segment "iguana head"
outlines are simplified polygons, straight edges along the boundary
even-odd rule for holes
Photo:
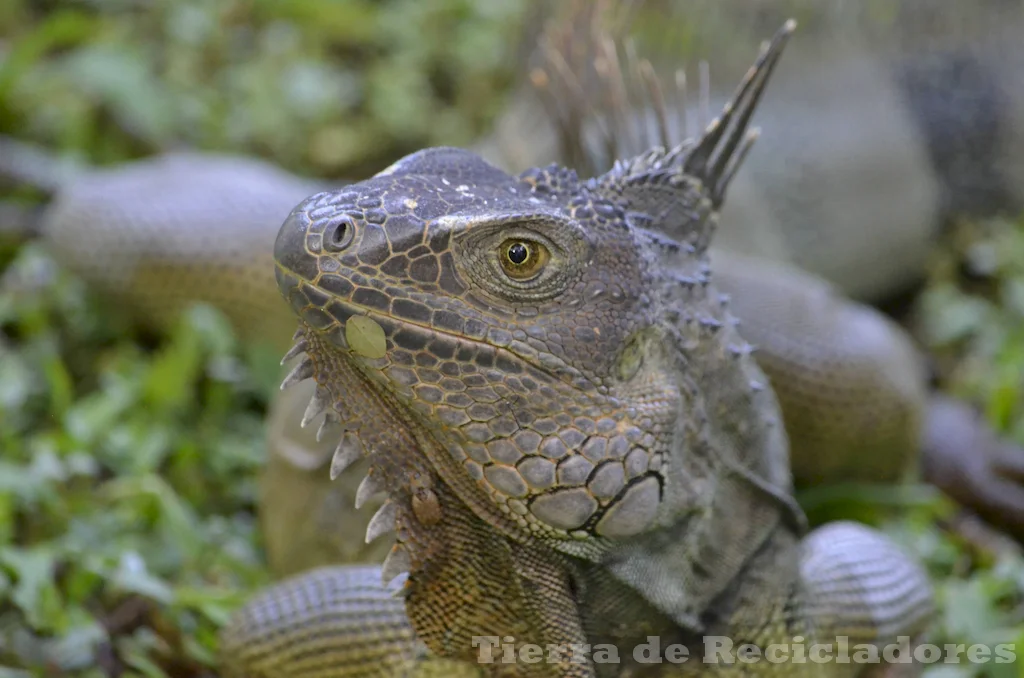
[[[295,208],[280,231],[275,250],[279,288],[301,321],[298,347],[308,355],[294,376],[315,377],[320,387],[310,412],[327,407],[369,448],[372,464],[396,454],[379,435],[382,426],[408,427],[430,474],[434,473],[483,519],[513,534],[588,544],[634,536],[655,525],[665,511],[666,497],[682,490],[668,487],[668,467],[687,442],[685,408],[693,403],[679,377],[690,337],[678,327],[688,297],[699,303],[707,278],[705,250],[726,188],[751,142],[746,126],[792,26],[787,25],[762,55],[721,117],[698,139],[622,162],[605,175],[583,182],[572,171],[556,167],[510,176],[466,151],[439,147],[410,155],[369,180],[313,196]],[[413,480],[392,477],[384,486],[406,488]],[[414,467],[390,460],[391,476]],[[687,285],[698,290],[692,298],[678,292]],[[343,442],[338,457],[354,458]],[[715,332],[713,318],[698,332]]]

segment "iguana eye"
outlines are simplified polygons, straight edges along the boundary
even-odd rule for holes
[[[503,270],[510,278],[520,281],[528,280],[538,275],[550,259],[550,254],[547,248],[542,244],[520,239],[510,239],[503,242],[499,248],[499,260]]]

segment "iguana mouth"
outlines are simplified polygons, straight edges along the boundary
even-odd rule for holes
[[[277,274],[279,287],[298,315],[311,329],[320,333],[337,349],[363,361],[366,368],[385,368],[389,363],[434,362],[448,358],[474,361],[479,367],[491,367],[511,373],[530,372],[536,378],[546,381],[560,380],[577,391],[580,398],[587,398],[586,389],[580,388],[580,374],[556,356],[548,356],[542,361],[534,348],[523,342],[509,342],[504,346],[494,343],[482,332],[474,336],[458,332],[452,322],[445,326],[429,320],[430,316],[416,313],[415,309],[423,307],[416,301],[410,301],[404,306],[393,303],[385,310],[355,303],[349,298],[330,297],[325,305],[312,305],[313,300],[318,300],[325,294],[314,281],[303,280],[279,264]],[[396,315],[406,309],[404,317]]]

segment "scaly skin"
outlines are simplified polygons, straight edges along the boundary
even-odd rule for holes
[[[827,282],[784,263],[760,258],[779,255],[770,243],[784,244],[785,260],[811,259],[817,268],[846,284],[850,256],[881,263],[900,260],[881,275],[856,276],[859,285],[893,285],[890,274],[915,275],[941,206],[926,199],[941,172],[928,168],[924,147],[915,141],[912,117],[898,105],[900,85],[886,76],[897,69],[866,47],[870,41],[857,33],[844,37],[841,55],[819,50],[836,35],[822,30],[804,51],[802,68],[781,69],[792,97],[769,97],[768,148],[754,150],[756,181],[742,173],[726,210],[728,242],[713,247],[712,258],[719,288],[733,296],[733,313],[742,319],[741,334],[758,348],[756,356],[780,399],[791,444],[794,474],[799,486],[818,486],[836,481],[897,482],[916,464],[924,440],[924,476],[998,525],[1021,535],[1023,496],[1006,461],[1023,456],[1019,448],[995,440],[961,403],[955,421],[961,436],[935,435],[941,428],[938,415],[949,412],[950,405],[929,395],[923,362],[906,333],[878,312],[847,300]],[[969,144],[994,94],[968,81],[958,81],[945,103],[923,115],[955,122],[947,141],[953,148]],[[918,89],[947,70],[944,62],[962,58],[978,61],[992,72],[990,85],[1014,94],[1005,76],[1013,74],[1010,65],[992,59],[994,47],[982,49],[968,42],[950,55],[943,54],[928,68],[906,67]],[[588,97],[561,97],[563,146],[583,145],[571,135],[579,132],[591,115],[605,107],[607,79]],[[960,163],[960,175],[946,173],[952,204],[980,206],[977,187],[963,187],[963,172],[984,162],[983,155]],[[868,136],[852,134],[835,110],[862,111],[876,121]],[[566,63],[572,54],[594,61],[584,44],[592,35],[576,33],[559,48]],[[1012,172],[1016,144],[1008,136],[998,165]],[[303,513],[277,502],[281,523],[298,523]],[[1002,117],[1001,134],[1018,129],[1021,115],[1010,110]],[[303,477],[322,494],[326,481],[323,471],[309,471]],[[618,129],[614,140],[621,149],[642,135]],[[656,98],[640,92],[625,102],[627,107]],[[834,255],[801,250],[804,242],[816,251],[829,242]],[[579,89],[566,84],[548,87],[553,92],[574,93]],[[557,67],[547,65],[547,82],[559,83]],[[778,178],[770,170],[775,158],[787,171]],[[961,437],[984,441],[985,445],[958,446]],[[577,152],[591,167],[600,166],[591,153]],[[759,258],[739,255],[730,249],[757,250]],[[877,199],[856,200],[869,185]],[[297,539],[285,552],[309,551]],[[886,169],[877,181],[865,181],[879,166]],[[841,203],[847,206],[830,215],[827,206]],[[619,117],[633,120],[637,111],[627,109]],[[529,157],[530,145],[522,145],[519,157]],[[808,117],[809,110],[821,115],[821,122]],[[824,111],[808,102],[824,100]],[[891,257],[891,248],[909,256]],[[697,10],[692,21],[703,21]],[[815,207],[798,211],[794,205]]]
[[[860,526],[832,525],[801,542],[805,519],[791,497],[787,444],[777,403],[712,278],[707,252],[727,186],[750,147],[746,126],[793,26],[790,22],[764,52],[723,114],[699,140],[641,155],[586,183],[557,165],[511,177],[467,151],[433,148],[407,157],[368,181],[306,199],[285,222],[275,245],[278,285],[301,322],[293,354],[306,353],[284,384],[315,379],[310,415],[325,409],[343,428],[331,471],[334,476],[366,453],[371,466],[358,495],[384,492],[388,499],[366,530],[368,541],[393,528],[397,540],[381,571],[383,586],[408,569],[402,592],[411,628],[435,658],[476,663],[475,636],[497,636],[544,646],[602,642],[616,645],[626,664],[605,666],[559,654],[555,663],[502,665],[502,674],[577,676],[677,673],[675,668],[629,667],[632,648],[653,634],[668,642],[722,634],[764,646],[798,637],[833,642],[837,633],[870,643],[921,633],[932,608],[926,576],[880,535]],[[364,634],[329,625],[276,630],[284,636],[338,633],[331,676],[359,675],[364,668],[347,638]],[[250,611],[229,629],[227,664],[241,676],[262,670],[243,639],[263,635]],[[789,664],[787,674],[848,675],[850,666]],[[339,568],[317,576],[351,577],[351,569]],[[743,665],[714,673],[748,674]],[[695,663],[682,673],[703,673]]]
[[[944,218],[1024,209],[1024,57],[1018,37],[1024,18],[1022,4],[981,2],[965,11],[925,0],[906,0],[890,27],[863,5],[823,6],[809,13],[813,29],[795,43],[756,119],[767,130],[722,211],[722,232],[710,255],[720,288],[734,296],[733,309],[782,403],[797,483],[806,486],[836,481],[896,482],[916,463],[924,439],[924,477],[965,503],[1017,533],[1020,501],[1002,458],[1024,455],[1011,444],[957,446],[934,433],[938,417],[950,407],[928,393],[924,362],[903,330],[879,313],[844,299],[844,294],[873,299],[897,293],[921,276],[929,247]],[[603,171],[608,157],[637,154],[646,138],[670,147],[701,116],[683,102],[694,100],[670,78],[656,79],[652,65],[616,48],[622,29],[589,14],[549,36],[541,84],[562,147],[583,166]],[[685,18],[692,26],[716,26],[724,13],[730,31],[739,35],[757,21],[778,21],[799,4],[778,0],[761,6],[755,20],[743,1],[695,2],[686,5]],[[963,437],[991,442],[993,437],[966,424],[976,421],[961,403],[956,421]],[[713,72],[730,72],[731,45],[714,46]],[[710,83],[712,101],[724,94]],[[957,476],[971,476],[966,491]]]

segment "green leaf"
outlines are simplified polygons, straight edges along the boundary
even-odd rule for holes
[[[15,583],[11,599],[24,614],[30,626],[37,631],[61,631],[65,621],[60,594],[53,578],[56,562],[55,556],[49,549],[37,548],[29,550],[12,547],[0,548],[0,564],[9,570],[13,575]]]
[[[141,137],[159,145],[169,139],[175,124],[175,101],[159,79],[154,77],[150,61],[142,50],[130,45],[100,44],[83,48],[69,55],[64,64],[69,79],[85,92],[108,103],[122,123]]]
[[[121,591],[138,594],[166,605],[174,602],[175,597],[173,589],[168,583],[153,575],[148,571],[145,560],[136,552],[129,551],[122,553],[118,567],[112,578],[111,583]]]

